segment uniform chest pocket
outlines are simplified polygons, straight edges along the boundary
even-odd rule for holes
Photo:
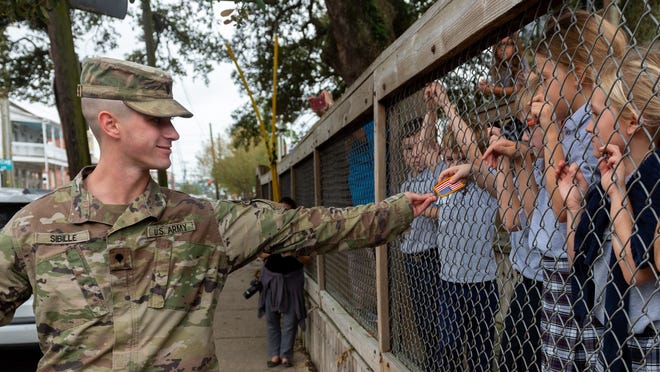
[[[171,238],[164,237],[156,239],[155,244],[154,267],[149,299],[149,308],[164,308],[180,310],[196,309],[202,306],[209,306],[214,291],[217,285],[217,270],[212,258],[213,250],[211,246],[183,241],[178,241]]]
[[[37,325],[48,324],[54,333],[97,319],[108,312],[101,290],[96,280],[91,273],[88,265],[80,251],[74,247],[68,247],[63,252],[38,260],[36,268],[36,300],[39,310],[37,316]]]

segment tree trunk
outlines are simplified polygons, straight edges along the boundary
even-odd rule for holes
[[[142,21],[144,36],[146,50],[147,64],[152,67],[156,67],[156,46],[154,36],[153,14],[150,5],[150,0],[141,0],[142,17]],[[167,170],[158,170],[158,182],[160,186],[167,188],[168,186]]]
[[[399,10],[388,0],[349,1],[343,0],[325,0],[328,15],[330,19],[330,39],[327,47],[323,54],[323,61],[331,66],[343,79],[347,86],[352,84],[383,50],[395,40],[394,23]]]
[[[87,138],[86,124],[83,117],[80,101],[76,93],[80,75],[79,62],[74,47],[68,3],[60,0],[51,2],[52,7],[48,12],[48,21],[47,26],[50,43],[50,51],[55,73],[54,86],[57,107],[60,119],[67,152],[69,173],[69,177],[73,178],[84,166],[91,164],[91,160]]]

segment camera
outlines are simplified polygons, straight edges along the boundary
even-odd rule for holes
[[[253,279],[250,283],[250,287],[246,289],[243,295],[245,299],[249,299],[251,297],[256,293],[262,290],[262,285],[261,281],[257,279]]]

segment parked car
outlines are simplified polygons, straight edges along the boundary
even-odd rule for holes
[[[0,346],[17,346],[38,344],[38,340],[33,307],[33,299],[31,296],[30,299],[21,305],[16,311],[13,319],[11,323],[4,326],[0,327]],[[24,206],[43,195],[46,192],[42,190],[33,190],[13,188],[0,188],[0,230],[10,220],[12,216]]]

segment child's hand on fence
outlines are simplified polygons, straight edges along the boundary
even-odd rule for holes
[[[487,80],[480,80],[477,85],[477,89],[482,93],[492,93],[492,88],[489,87],[489,81]]]
[[[510,159],[514,159],[517,155],[517,142],[509,140],[500,136],[499,138],[491,142],[491,143],[482,156],[482,160],[486,162],[490,168],[497,169],[499,164],[500,158],[504,156]]]
[[[616,145],[609,144],[600,148],[601,157],[599,160],[598,166],[601,176],[601,185],[611,198],[617,191],[625,195],[625,180],[626,174],[624,164],[622,161],[623,156],[620,150]]]
[[[556,122],[556,117],[554,113],[555,109],[553,105],[545,99],[545,92],[540,92],[533,97],[530,106],[530,112],[529,114],[530,118],[528,124],[539,124],[546,134],[549,130],[558,129]]]
[[[502,132],[500,128],[498,127],[492,126],[488,128],[489,138],[489,145],[493,143],[502,137]]]
[[[588,188],[588,183],[576,163],[569,165],[567,162],[563,161],[558,164],[557,170],[555,172],[557,180],[557,189],[565,203],[566,207],[575,214],[582,206],[584,198]]]
[[[409,201],[413,209],[414,217],[421,215],[427,207],[437,199],[435,195],[431,193],[424,194],[420,194],[409,192],[404,192]]]
[[[470,175],[472,164],[461,164],[459,165],[452,166],[442,171],[438,177],[438,181],[443,180],[451,176],[450,182],[455,183],[461,180],[465,180]]]

